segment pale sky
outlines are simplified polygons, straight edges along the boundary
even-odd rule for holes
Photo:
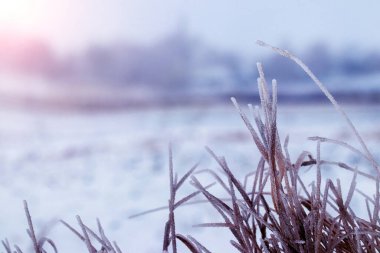
[[[237,51],[243,53],[251,53],[260,50],[254,43],[257,39],[276,45],[286,44],[300,48],[318,41],[323,41],[335,48],[340,48],[354,45],[364,49],[376,48],[380,50],[380,1],[320,0],[235,0],[75,0],[0,0],[0,34],[10,33],[34,36],[46,39],[61,52],[80,50],[92,44],[106,44],[121,40],[139,43],[148,43],[164,36],[178,27],[178,23],[185,23],[189,32],[213,46],[224,49]]]

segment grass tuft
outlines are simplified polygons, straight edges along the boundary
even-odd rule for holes
[[[296,161],[291,161],[287,147],[290,140],[287,136],[282,146],[278,131],[277,120],[277,82],[273,79],[270,93],[265,77],[263,68],[261,64],[257,64],[259,74],[258,83],[261,107],[249,105],[249,109],[253,115],[255,128],[235,98],[230,98],[246,126],[261,157],[255,172],[247,175],[242,183],[233,173],[224,157],[218,155],[210,148],[205,148],[222,170],[221,174],[208,170],[202,171],[209,173],[225,191],[227,198],[220,198],[214,195],[212,191],[203,186],[197,178],[196,174],[192,176],[190,182],[197,190],[201,192],[205,199],[218,213],[223,222],[211,222],[195,225],[199,227],[206,227],[224,229],[228,229],[231,234],[230,244],[239,252],[245,253],[258,252],[380,252],[380,194],[379,167],[356,128],[343,110],[325,87],[302,61],[288,52],[259,41],[259,45],[271,48],[276,52],[294,61],[306,72],[322,91],[346,121],[361,145],[362,151],[344,142],[321,137],[309,137],[316,142],[316,156],[308,152],[302,152]],[[359,170],[342,162],[321,160],[321,145],[326,142],[336,144],[366,159],[378,173],[374,176]],[[343,197],[341,183],[339,179],[334,182],[328,178],[323,185],[321,168],[326,165],[342,168],[352,172],[352,178],[347,195]],[[372,197],[356,189],[358,176],[363,176],[373,181],[376,185],[376,194]],[[365,199],[368,218],[358,218],[351,203],[356,192]],[[308,188],[299,174],[301,167],[315,168],[316,174],[314,180]],[[190,252],[211,252],[204,247],[194,248],[197,244],[185,243]],[[185,241],[183,237],[175,239]],[[254,180],[248,180],[252,175]]]

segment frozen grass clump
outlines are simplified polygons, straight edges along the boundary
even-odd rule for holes
[[[242,180],[238,179],[223,156],[218,156],[209,148],[205,148],[218,164],[223,173],[210,173],[226,192],[227,198],[221,198],[213,194],[212,190],[202,185],[195,175],[191,176],[190,183],[201,193],[209,204],[219,213],[222,222],[212,222],[195,225],[195,226],[229,229],[231,236],[230,244],[241,253],[261,252],[380,252],[380,221],[379,217],[380,195],[379,166],[356,129],[346,114],[323,85],[303,62],[288,52],[268,45],[262,42],[257,44],[267,47],[294,61],[303,68],[342,115],[357,138],[363,151],[359,150],[344,142],[320,137],[311,137],[310,140],[316,141],[317,151],[315,155],[308,152],[302,152],[295,161],[291,160],[288,150],[288,136],[282,145],[277,126],[277,82],[273,80],[271,94],[267,86],[262,65],[258,64],[259,75],[258,84],[261,101],[261,108],[249,105],[256,127],[252,124],[235,99],[232,100],[249,132],[261,156],[260,160],[255,171]],[[175,202],[175,195],[171,194],[169,202],[169,218],[166,225],[163,252],[177,252],[177,241],[182,242],[192,253],[211,252],[204,246],[191,236],[186,237],[176,233],[175,227],[174,210],[181,202]],[[330,142],[348,149],[358,154],[369,162],[374,175],[363,172],[340,161],[325,161],[321,159],[321,142]],[[321,168],[325,164],[352,172],[352,179],[347,194],[343,194],[340,180],[333,181],[329,178],[322,184]],[[357,176],[364,176],[371,180],[376,187],[375,195],[371,197],[356,188]],[[363,196],[367,211],[367,217],[358,217],[352,204],[354,193]],[[310,167],[316,170],[315,180],[308,187],[298,173],[302,167]],[[177,185],[170,183],[170,193],[178,191]],[[170,181],[175,183],[171,164]]]
[[[87,248],[89,253],[122,253],[122,252],[116,242],[111,243],[104,231],[99,219],[97,218],[98,234],[90,228],[84,224],[79,216],[76,216],[80,229],[81,233],[75,229],[67,223],[61,219],[61,223],[69,229],[85,244]],[[44,253],[51,252],[58,253],[58,250],[53,240],[44,236],[37,236],[32,220],[32,218],[26,201],[24,201],[24,207],[26,218],[27,218],[28,228],[26,231],[31,241],[32,249],[28,251],[24,251],[16,244],[12,247],[7,239],[3,240],[2,244],[7,253],[21,253],[25,252]]]

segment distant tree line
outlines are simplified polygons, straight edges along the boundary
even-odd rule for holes
[[[85,82],[96,85],[129,86],[153,86],[163,90],[184,90],[195,89],[200,91],[210,89],[232,89],[246,86],[258,77],[254,65],[258,58],[253,56],[249,58],[241,56],[235,53],[216,50],[184,32],[179,30],[171,34],[153,45],[130,45],[121,43],[108,46],[93,46],[79,54],[62,57],[58,57],[48,45],[40,41],[34,40],[14,40],[4,37],[0,39],[0,71],[13,71],[17,73],[42,76],[48,78],[61,80],[68,84]],[[332,52],[326,44],[318,43],[305,50],[301,55],[302,59],[312,68],[319,77],[326,78],[333,75],[364,75],[380,72],[380,51],[369,51],[365,53],[357,53],[355,49],[342,52]],[[299,68],[285,59],[276,55],[272,55],[260,60],[264,63],[269,78],[275,77],[283,82],[301,81],[308,77]]]

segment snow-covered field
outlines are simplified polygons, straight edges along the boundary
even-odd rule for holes
[[[17,243],[26,248],[30,246],[25,230],[27,225],[21,200],[27,200],[38,232],[45,231],[56,243],[60,252],[86,252],[85,246],[63,226],[55,223],[55,219],[63,219],[76,226],[75,215],[80,215],[85,222],[95,228],[96,216],[100,218],[110,238],[117,241],[125,252],[160,252],[162,234],[167,213],[163,211],[133,219],[127,218],[132,214],[167,204],[168,194],[168,142],[173,144],[175,170],[180,174],[200,160],[200,168],[217,169],[216,163],[211,160],[203,146],[208,145],[219,155],[224,155],[234,171],[243,176],[254,169],[258,160],[257,152],[242,121],[232,106],[225,107],[165,109],[84,114],[80,113],[66,113],[30,112],[12,109],[1,109],[0,114],[0,207],[0,238],[8,238],[11,243]],[[310,106],[294,107],[286,106],[279,109],[279,130],[283,140],[286,134],[290,135],[290,152],[293,159],[303,150],[315,151],[315,144],[305,138],[318,135],[346,141],[359,147],[342,118],[331,106]],[[192,228],[193,224],[212,220],[213,214],[204,204],[178,209],[178,233],[192,233],[202,242],[208,241],[213,252],[226,252],[225,244],[221,243],[224,233],[220,230]],[[347,107],[347,111],[376,157],[380,161],[380,106],[366,107]],[[331,144],[322,144],[322,158],[342,161],[354,166],[368,166],[349,151]],[[328,175],[339,175],[344,183],[351,178],[351,173],[334,168]],[[185,185],[183,195],[192,190],[191,185]]]

